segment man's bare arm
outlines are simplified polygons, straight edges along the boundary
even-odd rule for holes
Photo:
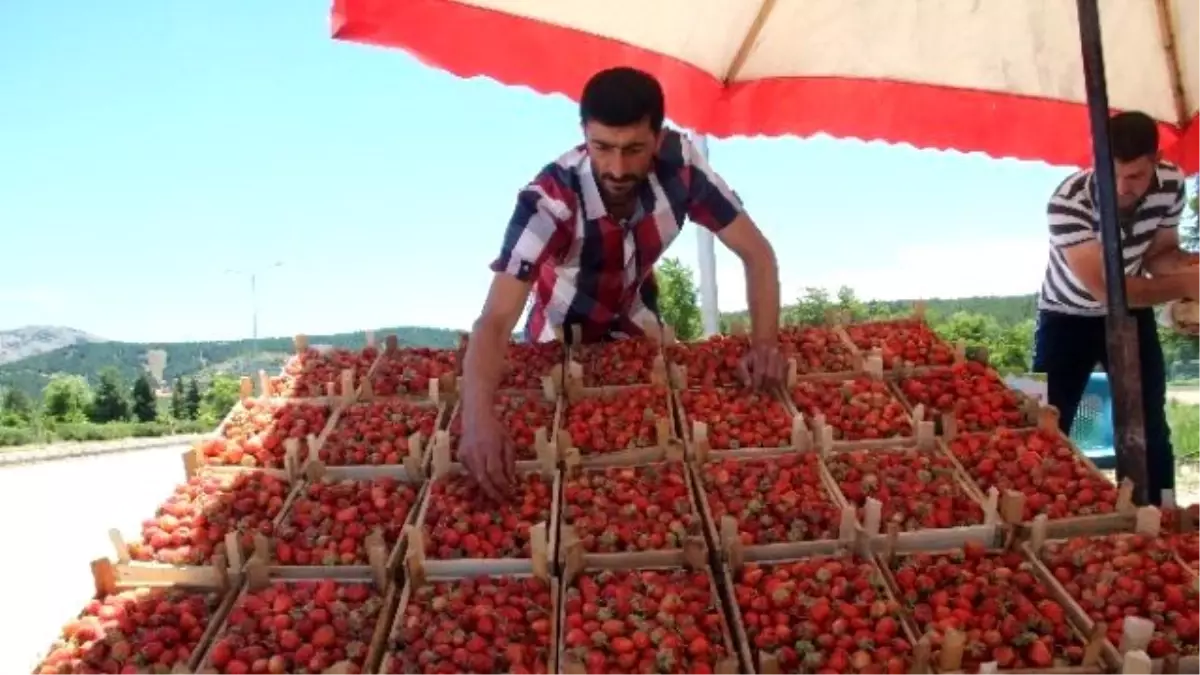
[[[531,288],[531,283],[521,281],[506,273],[495,273],[481,317],[475,322],[464,360],[464,404],[471,410],[486,410],[490,407],[503,375],[503,368],[510,338],[523,310]]]
[[[778,336],[780,305],[780,287],[777,261],[772,246],[749,216],[741,212],[730,224],[720,230],[716,237],[740,258],[744,266],[747,286],[747,298],[752,327],[752,336],[755,341],[774,342]]]
[[[1198,258],[1196,253],[1182,250],[1177,229],[1172,227],[1157,230],[1151,243],[1145,254],[1145,266],[1148,272],[1155,276],[1180,272],[1188,266],[1197,264]]]
[[[1197,281],[1196,272],[1170,272],[1150,278],[1139,276],[1126,276],[1126,288],[1127,300],[1130,307],[1150,307],[1186,297],[1194,297],[1197,292],[1196,285]],[[1106,302],[1105,274],[1101,243],[1096,238],[1064,249],[1063,253],[1071,270],[1091,295],[1101,302]]]

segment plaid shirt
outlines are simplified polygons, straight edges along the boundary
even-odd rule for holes
[[[533,302],[525,327],[525,338],[532,342],[553,340],[556,326],[580,325],[585,343],[627,335],[641,335],[644,320],[658,320],[658,292],[653,273],[654,264],[679,233],[686,217],[717,233],[743,212],[740,201],[689,141],[678,132],[667,129],[653,170],[641,187],[636,210],[631,218],[621,222],[607,213],[585,145],[577,147],[543,169],[534,180],[519,193],[516,208],[507,227],[499,257],[492,263],[491,269],[534,284]]]

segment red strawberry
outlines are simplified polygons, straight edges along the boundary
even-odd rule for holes
[[[574,528],[587,552],[613,552],[681,548],[686,537],[700,534],[700,519],[693,509],[682,463],[674,463],[629,468],[609,468],[583,471],[578,477],[567,479],[563,486],[564,504],[562,513],[565,524]]]
[[[536,432],[539,427],[550,430],[553,426],[556,405],[543,399],[540,394],[528,395],[498,393],[495,397],[495,411],[510,440],[514,443],[517,460],[537,460],[535,441]],[[457,462],[459,441],[462,431],[461,408],[458,408],[452,418],[448,429],[451,441],[451,459]]]
[[[939,337],[924,322],[910,319],[851,324],[845,327],[846,333],[857,348],[864,353],[879,349],[882,353],[884,369],[891,369],[900,363],[907,362],[915,366],[948,365],[954,362],[954,348]]]
[[[837,538],[840,524],[840,512],[822,486],[818,458],[811,454],[791,454],[774,457],[753,459],[728,459],[703,465],[699,473],[713,519],[718,522],[726,515],[734,515],[738,520],[742,541],[748,545],[766,544],[790,541],[809,541]]]
[[[791,397],[798,411],[808,417],[825,416],[825,422],[832,428],[834,440],[861,440],[912,436],[912,423],[903,405],[891,392],[886,382],[866,377],[843,381],[820,380],[799,382],[791,390]]]
[[[886,530],[888,523],[896,523],[901,531],[946,528],[983,523],[982,507],[964,492],[957,477],[956,469],[949,458],[939,453],[914,450],[856,450],[834,453],[827,459],[826,464],[846,499],[859,508],[859,520],[866,519],[862,508],[870,497],[882,502],[882,529]]]
[[[747,448],[772,448],[789,447],[792,443],[793,416],[778,399],[771,395],[742,389],[694,389],[680,392],[679,397],[689,425],[697,421],[707,424],[710,447],[715,450]]]
[[[229,419],[221,428],[220,438],[198,442],[197,447],[204,463],[213,465],[276,468],[284,468],[285,440],[296,439],[300,440],[301,458],[307,453],[306,437],[310,434],[319,434],[325,427],[330,411],[327,406],[251,399],[245,399],[235,406]]]
[[[423,524],[429,535],[425,542],[426,554],[439,559],[462,558],[530,558],[530,528],[540,522],[550,523],[551,495],[551,482],[538,473],[521,474],[510,498],[498,504],[487,498],[473,479],[459,473],[435,480],[428,488],[428,507]]]
[[[378,356],[378,350],[374,347],[366,347],[359,351],[337,348],[322,350],[311,348],[291,358],[285,365],[283,375],[270,378],[271,396],[296,397],[318,397],[327,395],[327,383],[334,383],[334,395],[343,395],[341,372],[348,369],[354,369],[356,383],[363,379]]]
[[[382,398],[353,404],[345,408],[319,452],[319,459],[328,466],[361,465],[400,465],[410,453],[409,440],[413,433],[420,432],[423,440],[429,439],[435,430],[438,415],[436,406],[393,398]]]
[[[975,361],[965,361],[946,368],[902,380],[898,386],[911,405],[925,405],[927,419],[939,420],[943,413],[954,412],[959,432],[988,431],[1001,427],[1017,427],[1028,426],[1022,414],[1021,401],[1017,394],[1006,386],[996,371]]]
[[[645,447],[656,447],[658,443],[656,423],[658,419],[669,419],[667,388],[662,386],[641,386],[625,388],[616,392],[585,397],[567,404],[564,416],[565,429],[570,435],[573,444],[584,455],[604,454]]]

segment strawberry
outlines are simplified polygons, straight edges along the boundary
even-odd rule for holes
[[[1002,427],[1017,427],[1028,426],[1023,417],[1020,397],[1007,387],[995,370],[973,360],[955,364],[951,367],[904,379],[899,384],[900,391],[912,405],[923,404],[926,408],[926,416],[940,425],[942,413],[954,412],[959,432],[987,431]]]
[[[284,440],[299,439],[302,459],[307,451],[306,437],[310,434],[319,434],[325,426],[331,410],[327,406],[251,399],[245,399],[235,406],[227,422],[220,428],[220,438],[198,442],[196,448],[204,463],[213,465],[273,468],[283,468],[285,453]]]
[[[411,433],[420,432],[423,439],[429,440],[436,428],[438,411],[434,405],[412,402],[397,398],[383,398],[352,404],[344,409],[319,451],[319,460],[329,466],[362,465],[399,465],[412,451],[408,444]]]
[[[142,525],[142,541],[129,543],[131,559],[142,561],[154,561],[177,565],[202,565],[211,563],[215,554],[225,552],[224,538],[229,531],[238,532],[242,552],[247,555],[253,550],[253,538],[256,533],[270,535],[273,531],[273,523],[282,510],[290,489],[285,481],[259,471],[219,475],[203,473],[194,476],[185,483],[176,487],[174,493],[158,507],[154,518],[144,521]]]
[[[963,669],[973,673],[982,662],[995,661],[1004,669],[1039,669],[1082,665],[1083,647],[1067,622],[1064,609],[1034,572],[1034,564],[1018,552],[989,553],[981,544],[973,543],[951,554],[921,553],[897,557],[891,563],[899,600],[908,605],[919,633],[931,635],[935,662],[946,631],[953,629],[964,633]]]
[[[1112,513],[1119,493],[1116,486],[1092,469],[1058,433],[1036,429],[1019,431],[999,428],[993,435],[967,434],[955,438],[947,444],[952,453],[985,492],[994,486],[1002,492],[1015,489],[1025,495],[1024,520],[1030,520],[1040,513],[1055,518]]]
[[[229,613],[224,631],[216,637],[208,656],[209,664],[220,673],[321,673],[336,663],[349,662],[351,672],[361,672],[366,660],[376,624],[385,611],[383,599],[370,584],[358,582],[342,582],[327,579],[271,583],[263,589],[244,591]]]
[[[500,385],[501,390],[542,390],[542,377],[549,375],[554,366],[562,364],[565,357],[564,345],[559,342],[548,342],[546,343],[511,343],[508,347],[505,373]]]
[[[500,392],[495,395],[494,408],[497,416],[515,447],[517,460],[537,460],[535,441],[537,428],[544,427],[548,431],[554,424],[555,404],[545,401],[540,394],[521,395]],[[451,441],[451,460],[458,461],[458,447],[462,431],[461,407],[456,409],[448,428]]]
[[[831,328],[790,326],[781,329],[779,333],[780,347],[784,354],[790,356],[796,361],[798,374],[847,372],[855,369],[855,358],[850,348]]]
[[[366,347],[359,351],[337,348],[322,350],[311,348],[290,358],[284,367],[284,373],[280,376],[272,377],[270,381],[271,396],[294,397],[319,397],[327,395],[327,383],[334,383],[334,396],[347,394],[342,390],[341,371],[349,369],[355,370],[355,383],[363,379],[378,356],[378,350],[374,347]]]
[[[777,564],[748,563],[736,572],[730,595],[738,606],[757,668],[761,668],[761,655],[773,655],[782,672],[881,673],[906,673],[911,654],[911,644],[901,627],[898,604],[888,595],[872,562],[849,556],[832,557],[816,556]]]
[[[628,387],[615,392],[591,395],[566,404],[564,417],[565,430],[582,455],[606,454],[637,448],[658,446],[656,422],[659,418],[669,419],[667,388],[662,386]]]
[[[687,433],[691,433],[690,425],[697,421],[707,424],[710,447],[715,450],[747,448],[773,448],[790,447],[792,443],[793,416],[778,399],[769,394],[742,389],[711,389],[707,388],[679,391],[679,399],[687,418],[688,426]]]
[[[1046,543],[1040,556],[1054,576],[1093,621],[1107,621],[1109,641],[1119,646],[1124,628],[1124,617],[1134,615],[1150,620],[1156,628],[1147,652],[1153,659],[1171,654],[1194,655],[1200,652],[1200,607],[1194,578],[1179,564],[1166,539],[1130,534],[1101,537],[1082,537]]]
[[[292,505],[276,534],[274,559],[281,565],[363,565],[369,564],[364,539],[375,530],[381,530],[389,551],[397,542],[418,495],[416,487],[389,477],[380,477],[370,480],[337,480],[325,478],[308,483]]]
[[[859,508],[860,522],[866,518],[862,508],[870,497],[882,502],[882,529],[886,531],[888,523],[896,523],[902,532],[979,524],[983,522],[982,508],[962,490],[953,461],[939,453],[914,450],[856,450],[834,453],[827,458],[826,464],[846,499]]]
[[[546,673],[554,645],[552,639],[554,621],[550,583],[534,578],[482,578],[433,582],[416,588],[397,621],[389,648],[390,658],[385,662],[386,672],[457,673]]]
[[[584,387],[595,387],[650,384],[653,364],[656,358],[661,355],[659,344],[647,338],[637,338],[596,344],[584,345],[574,348],[577,353],[576,359],[582,366]]]
[[[749,339],[744,336],[716,335],[702,341],[672,344],[666,347],[667,356],[670,363],[687,367],[687,387],[739,387],[744,385],[738,371],[741,360],[749,351]]]
[[[487,498],[472,478],[462,474],[452,474],[431,482],[427,497],[428,505],[423,526],[430,535],[425,540],[426,554],[432,558],[527,558],[531,556],[530,541],[530,528],[540,522],[550,523],[551,495],[551,481],[536,473],[518,475],[513,495],[499,505]]]
[[[648,672],[679,673],[712,673],[719,661],[730,656],[725,640],[725,624],[709,574],[704,571],[646,570],[591,571],[581,574],[569,584],[564,600],[565,633],[562,637],[567,656],[583,664],[589,673],[625,673]]]
[[[789,454],[773,457],[750,459],[728,459],[707,463],[700,468],[700,476],[712,517],[718,524],[724,515],[731,515],[737,518],[743,543],[747,545],[767,544],[794,541],[811,541],[837,538],[840,524],[840,512],[822,486],[818,457],[812,454]]]
[[[799,412],[809,417],[824,416],[826,423],[832,427],[834,439],[849,441],[913,436],[912,423],[903,405],[891,392],[886,382],[867,378],[858,378],[839,382],[827,380],[799,381],[790,391],[792,400]]]
[[[954,362],[954,348],[938,337],[934,331],[922,321],[911,319],[871,322],[848,325],[845,330],[852,343],[864,353],[879,349],[882,353],[884,369],[893,369],[896,365],[906,362],[914,366],[949,365]]]
[[[1192,504],[1183,509],[1163,509],[1162,514],[1162,530],[1174,549],[1189,566],[1194,570],[1200,569],[1200,533],[1195,529],[1200,523],[1200,505]],[[1189,532],[1181,532],[1179,521],[1183,510],[1189,513],[1193,529]]]
[[[578,477],[567,479],[563,486],[563,516],[565,524],[574,528],[586,551],[603,553],[681,548],[686,537],[700,534],[700,521],[692,506],[683,465],[679,463],[664,463],[633,468],[617,467],[582,471]]]
[[[440,349],[421,347],[403,347],[390,352],[385,351],[384,355],[372,376],[372,389],[375,394],[385,396],[395,395],[425,397],[429,394],[429,382],[444,375],[452,375],[457,373],[459,352],[457,349]]]
[[[64,626],[60,637],[54,644],[36,672],[45,674],[74,673],[109,673],[140,672],[141,668],[167,672],[180,665],[186,667],[201,644],[201,639],[220,602],[220,594],[164,588],[140,588],[123,591],[90,601],[79,616]]]

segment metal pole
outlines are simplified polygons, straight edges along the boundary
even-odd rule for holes
[[[702,320],[705,337],[719,333],[719,314],[716,275],[715,238],[711,231],[703,227],[696,227],[697,235]],[[704,157],[708,157],[707,139],[703,136],[693,133],[691,137],[693,144]]]
[[[1119,476],[1130,478],[1134,484],[1134,499],[1137,504],[1146,504],[1148,495],[1146,449],[1137,325],[1128,308],[1113,159],[1108,128],[1109,110],[1097,0],[1077,0],[1079,28],[1090,124],[1093,139],[1094,173],[1097,190],[1100,236],[1103,247],[1107,301],[1106,336],[1108,363],[1107,368],[1113,395],[1114,441]]]

